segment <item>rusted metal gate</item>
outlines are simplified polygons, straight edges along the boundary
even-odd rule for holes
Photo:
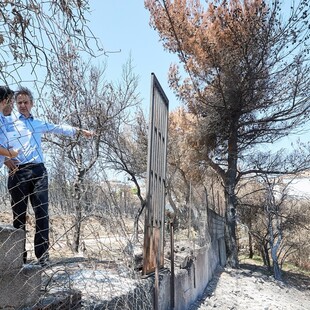
[[[162,267],[164,263],[164,221],[165,199],[166,162],[167,150],[168,122],[168,114],[169,102],[165,94],[154,73],[151,74],[151,94],[150,115],[149,126],[148,149],[147,183],[146,186],[146,210],[144,236],[143,269],[143,274],[145,275],[155,271]]]

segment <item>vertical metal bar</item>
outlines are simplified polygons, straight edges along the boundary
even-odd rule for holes
[[[174,280],[175,276],[174,267],[174,226],[173,221],[170,221],[170,238],[171,250],[170,248],[171,256],[171,269],[170,288],[170,293],[171,305],[171,309],[174,309],[175,305],[175,287]]]
[[[159,304],[159,267],[158,254],[156,255],[155,266],[155,279],[154,296],[154,310],[158,310]],[[157,243],[154,244],[156,244],[154,250],[155,248],[155,253],[158,253],[158,250]],[[160,240],[156,240],[157,242]]]

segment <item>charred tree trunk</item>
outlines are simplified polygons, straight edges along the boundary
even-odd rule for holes
[[[237,243],[236,232],[236,211],[237,201],[235,192],[235,188],[237,180],[237,161],[238,157],[237,144],[237,131],[235,128],[229,132],[231,132],[228,145],[228,167],[226,175],[225,184],[226,208],[226,225],[225,234],[227,257],[227,264],[231,267],[236,268],[239,266],[238,257]],[[233,127],[235,126],[233,123]]]
[[[253,239],[251,234],[250,232],[248,233],[249,239],[249,258],[252,259],[254,255],[253,244]]]

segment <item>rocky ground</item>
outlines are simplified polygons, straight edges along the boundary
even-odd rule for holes
[[[302,274],[287,271],[283,273],[283,281],[276,281],[267,271],[265,267],[260,266],[250,263],[242,263],[239,269],[221,268],[217,270],[212,280],[205,291],[204,295],[190,310],[220,309],[223,310],[276,310],[310,310],[310,277]]]

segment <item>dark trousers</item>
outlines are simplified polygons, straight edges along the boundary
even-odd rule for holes
[[[20,228],[26,230],[26,217],[28,200],[30,200],[35,216],[36,223],[34,243],[35,256],[40,259],[44,254],[47,255],[49,244],[49,227],[48,204],[48,178],[46,169],[43,164],[26,164],[24,165],[20,165],[17,171],[8,177],[8,189],[11,196],[11,202],[13,214],[13,226],[16,228]],[[24,250],[24,262],[26,262],[27,253],[25,248]]]

